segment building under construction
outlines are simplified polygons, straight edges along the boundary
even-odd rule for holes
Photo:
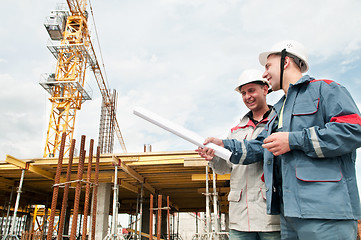
[[[46,136],[43,158],[29,159],[19,159],[15,156],[7,155],[5,161],[0,162],[0,235],[2,239],[130,239],[151,238],[164,239],[182,239],[179,230],[179,213],[188,213],[192,220],[186,220],[193,228],[191,237],[196,239],[227,238],[227,234],[221,224],[221,213],[227,213],[228,209],[226,195],[229,191],[229,175],[217,176],[209,169],[206,162],[194,151],[164,152],[151,152],[151,145],[144,145],[144,153],[128,153],[116,117],[117,90],[110,90],[104,72],[101,68],[89,34],[88,19],[92,14],[92,9],[89,10],[86,0],[68,0],[51,12],[44,25],[51,39],[47,47],[57,62],[55,72],[41,75],[40,85],[50,94],[51,111]],[[75,119],[84,101],[91,100],[92,95],[86,84],[85,77],[86,69],[91,69],[97,82],[102,99],[98,144],[84,135],[79,139],[74,139]],[[129,226],[119,226],[118,216],[123,213],[129,216]],[[119,142],[123,153],[113,153],[113,145]],[[226,214],[222,221],[227,221]]]
[[[217,181],[211,181],[216,178],[203,161],[194,151],[129,153],[115,154],[100,154],[100,147],[94,148],[92,139],[88,141],[84,135],[80,142],[80,157],[73,154],[76,141],[72,141],[69,157],[63,157],[62,151],[59,158],[19,159],[7,155],[6,162],[0,165],[1,191],[0,200],[2,204],[1,221],[1,236],[23,236],[23,239],[43,239],[44,235],[50,238],[62,236],[66,239],[103,239],[109,236],[109,239],[136,238],[141,236],[151,238],[149,234],[165,239],[181,239],[175,223],[180,212],[193,213],[193,222],[195,237],[203,238],[207,236],[216,235],[222,236],[220,215],[228,210],[226,196],[229,190],[228,183],[229,175],[216,176]],[[121,213],[128,213],[133,222],[128,226],[117,226],[117,216]],[[89,145],[90,152],[86,154],[84,149],[85,145]]]

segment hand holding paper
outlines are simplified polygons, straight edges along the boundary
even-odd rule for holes
[[[203,144],[205,139],[195,133],[165,119],[153,113],[142,108],[138,108],[140,107],[134,109],[133,113],[138,116],[164,129],[202,148],[206,147]],[[212,143],[210,143],[206,146],[215,150],[215,155],[224,159],[228,161],[232,153],[228,150],[217,145]]]

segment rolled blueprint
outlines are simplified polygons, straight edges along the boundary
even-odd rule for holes
[[[206,147],[203,145],[205,138],[202,137],[191,131],[186,129],[181,126],[170,121],[156,114],[142,108],[138,107],[133,110],[134,114],[160,127],[186,140],[192,143],[201,148]],[[210,143],[205,146],[215,150],[215,155],[226,160],[230,159],[232,153],[228,150],[213,143]]]

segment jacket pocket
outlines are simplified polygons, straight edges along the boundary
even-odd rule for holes
[[[303,214],[310,218],[324,218],[347,219],[352,215],[352,208],[348,190],[348,186],[343,176],[338,158],[327,158],[323,159],[300,159],[296,168],[297,186],[297,199],[301,215]]]
[[[239,202],[241,200],[242,192],[244,190],[238,190],[236,191],[230,191],[228,195],[228,201],[233,202]]]
[[[311,115],[317,112],[318,110],[320,100],[319,98],[315,99],[312,99],[311,97],[309,98],[305,98],[307,99],[302,98],[302,102],[295,102],[295,104],[293,110],[293,114],[294,116]]]
[[[302,181],[307,182],[340,182],[343,177],[340,167],[338,163],[337,159],[304,159],[299,161],[296,167],[296,178]]]

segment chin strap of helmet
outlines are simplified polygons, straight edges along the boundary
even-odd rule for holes
[[[283,49],[281,52],[281,56],[280,71],[280,90],[284,89],[283,88],[283,79],[284,65],[286,54],[287,53],[286,49]]]

